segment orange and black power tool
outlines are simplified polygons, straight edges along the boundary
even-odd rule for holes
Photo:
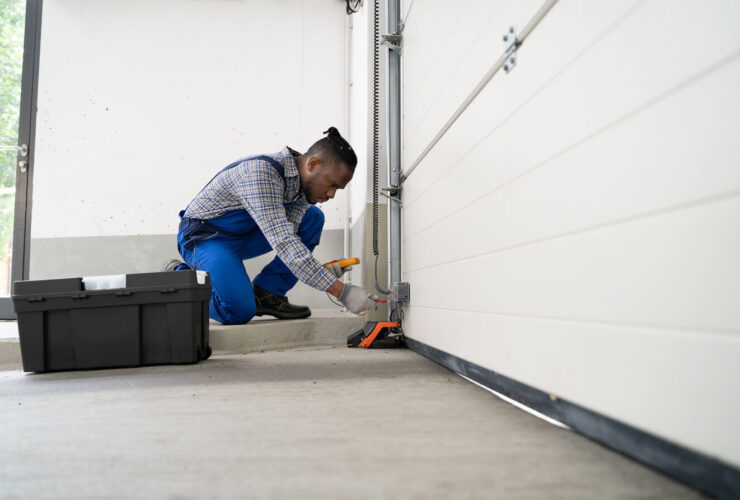
[[[363,328],[348,336],[347,343],[347,347],[361,347],[366,349],[375,348],[380,348],[384,349],[405,347],[404,337],[400,331],[398,321],[378,322],[367,321]]]
[[[390,348],[405,347],[403,337],[398,330],[398,321],[386,322],[371,322],[366,323],[360,330],[348,336],[347,341],[348,347],[379,348]],[[360,258],[348,258],[350,259],[336,260],[332,261],[324,265],[327,269],[330,265],[337,263],[342,269],[360,263]],[[386,304],[387,300],[379,299],[375,302]]]

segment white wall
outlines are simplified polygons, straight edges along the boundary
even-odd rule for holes
[[[733,2],[560,0],[521,48],[512,73],[499,72],[404,184],[403,271],[413,290],[403,329],[409,337],[697,451],[740,466],[740,399],[736,398],[740,353],[740,145],[740,4]],[[503,51],[502,36],[509,25],[521,30],[542,2],[469,0],[465,3],[408,1],[404,44],[404,164],[407,169]]]
[[[363,265],[354,267],[351,278],[353,284],[365,286],[367,290],[374,290],[374,258],[372,254],[371,219],[373,143],[373,16],[374,0],[367,0],[357,13],[353,14],[352,47],[352,81],[351,128],[350,141],[358,154],[358,163],[351,185],[351,219],[352,223],[351,240],[351,255],[364,259]],[[386,109],[387,105],[386,92],[386,49],[382,46],[379,51],[379,91],[378,98],[379,120],[379,151],[378,155],[379,187],[387,186],[387,164]],[[382,262],[388,258],[387,249],[379,242],[379,280],[383,282],[387,266]],[[383,197],[379,195],[379,220],[386,221],[387,205]],[[385,1],[379,0],[381,34],[385,32]],[[384,240],[382,229],[379,236]]]
[[[330,125],[344,126],[344,15],[344,2],[337,0],[226,1],[170,0],[45,0],[43,13],[32,219],[32,238],[161,234],[177,232],[177,214],[221,167],[244,155],[275,152],[286,144],[303,151]],[[326,229],[342,228],[344,199],[342,194],[322,207],[327,216]]]
[[[371,80],[371,43],[367,38],[372,36],[371,30],[372,14],[372,4],[369,2],[356,13],[352,15],[351,49],[352,57],[351,80],[351,122],[349,140],[357,154],[358,162],[351,184],[350,211],[351,227],[350,256],[360,257],[366,242],[365,235],[365,219],[366,193],[368,186],[368,153],[371,153],[368,138],[369,129],[368,124],[372,117],[369,101],[369,97],[372,91]],[[345,280],[357,285],[363,283],[363,266],[355,266]]]
[[[370,1],[356,13],[352,15],[352,68],[351,77],[352,81],[351,102],[351,128],[349,136],[349,140],[355,149],[358,157],[358,164],[352,182],[353,195],[351,201],[351,215],[354,223],[359,219],[365,207],[366,199],[364,195],[368,191],[369,183],[367,177],[368,163],[372,158],[371,128],[372,114],[371,102],[372,92],[372,2]]]

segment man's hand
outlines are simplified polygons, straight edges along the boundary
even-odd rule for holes
[[[357,314],[361,314],[370,309],[375,310],[377,309],[376,296],[369,294],[361,287],[345,284],[338,298],[347,309],[353,313]]]
[[[339,280],[343,275],[345,273],[351,270],[353,266],[344,267],[346,268],[341,268],[338,262],[334,261],[329,263],[323,264],[326,269],[334,275]]]

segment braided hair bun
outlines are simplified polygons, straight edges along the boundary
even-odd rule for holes
[[[350,167],[353,172],[357,162],[357,156],[349,143],[343,138],[335,127],[329,127],[329,129],[323,132],[331,145],[339,158]]]

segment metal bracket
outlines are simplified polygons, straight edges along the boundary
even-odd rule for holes
[[[520,43],[516,36],[514,28],[510,27],[507,33],[502,37],[505,44],[505,50],[506,60],[503,67],[506,73],[508,73],[513,69],[516,64],[516,55],[517,49]]]
[[[384,193],[378,193],[382,196],[390,200],[399,204],[399,206],[402,206],[403,205],[400,199],[401,198],[397,198]]]
[[[20,155],[20,156],[25,157],[28,155],[28,145],[24,144],[20,146],[0,146],[0,151],[18,151]]]
[[[0,146],[0,151],[17,151],[19,155],[23,158],[28,158],[28,148],[27,144],[23,144],[20,146]],[[17,165],[22,173],[24,173],[27,171],[28,163],[26,160],[19,160]]]
[[[385,191],[394,196],[400,194],[402,190],[402,186],[400,186],[392,185],[392,186],[381,188],[381,191]]]
[[[392,34],[385,34],[381,35],[381,45],[388,47],[391,50],[396,50],[400,52],[401,48],[402,35],[399,33],[394,33]]]
[[[402,202],[399,196],[403,188],[400,186],[389,186],[391,187],[381,188],[381,191],[385,191],[378,194],[384,197],[399,204],[399,206],[402,206]],[[384,193],[387,192],[388,194]]]

